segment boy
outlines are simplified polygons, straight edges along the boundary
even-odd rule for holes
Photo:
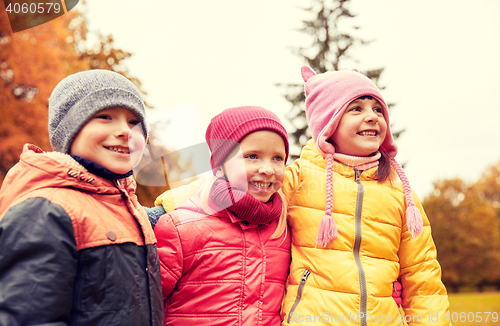
[[[127,79],[119,74],[104,70],[92,70],[74,74],[61,81],[54,89],[49,100],[49,136],[53,152],[45,153],[34,145],[26,144],[18,164],[9,171],[0,189],[0,325],[148,325],[163,325],[163,308],[156,240],[145,212],[137,202],[135,181],[130,177],[142,154],[147,136],[144,106],[138,89]]]

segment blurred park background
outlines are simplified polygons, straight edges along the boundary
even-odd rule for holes
[[[295,157],[309,136],[305,120],[300,66],[307,63],[316,71],[357,68],[376,82],[391,105],[392,130],[400,149],[397,159],[405,166],[410,182],[423,203],[431,224],[445,283],[450,293],[467,293],[451,296],[452,305],[458,309],[471,300],[479,304],[475,309],[500,312],[500,161],[498,126],[500,106],[497,96],[500,85],[500,21],[496,18],[500,10],[500,1],[426,0],[415,2],[388,0],[350,0],[200,1],[170,1],[88,0],[79,2],[75,9],[48,23],[13,34],[2,1],[0,8],[0,183],[18,159],[24,143],[33,143],[48,151],[47,116],[48,98],[55,85],[66,76],[79,71],[96,68],[114,70],[131,79],[145,95],[151,132],[147,151],[135,174],[139,184],[138,195],[141,203],[150,207],[159,193],[197,177],[208,169],[196,161],[206,159],[206,153],[200,145],[204,140],[204,131],[211,117],[228,107],[246,105],[260,105],[276,112],[289,132]]]

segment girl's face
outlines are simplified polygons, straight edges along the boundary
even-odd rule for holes
[[[271,131],[263,130],[254,132],[246,136],[233,151],[229,155],[223,166],[224,173],[231,185],[254,196],[258,200],[262,202],[267,202],[273,194],[281,188],[284,177],[284,160],[286,156],[284,140],[276,133]]]
[[[366,98],[362,99],[356,99],[349,104],[336,130],[330,139],[335,147],[336,152],[353,156],[368,156],[374,152],[378,151],[386,136],[387,126],[382,107],[378,101],[373,98]]]
[[[92,117],[84,126],[77,135],[71,145],[70,150],[70,154],[79,156],[95,163],[115,173],[122,174],[126,173],[133,169],[139,162],[143,153],[145,142],[141,127],[136,125],[141,121],[132,112],[127,109],[119,107],[112,107],[99,112]]]

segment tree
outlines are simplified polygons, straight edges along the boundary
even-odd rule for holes
[[[497,163],[492,165],[486,170],[478,181],[472,186],[479,195],[482,200],[489,202],[496,211],[497,220],[500,221],[500,160]],[[500,272],[497,267],[492,273],[487,281],[482,285],[495,285],[498,291],[500,291]],[[498,262],[500,261],[500,248],[498,246],[497,248],[496,256],[490,259],[493,261]],[[496,227],[493,224],[492,227]]]
[[[489,167],[483,174],[480,179],[474,185],[482,198],[492,203],[492,204],[497,210],[497,215],[500,220],[500,161],[495,164]]]
[[[351,54],[355,46],[368,44],[369,42],[361,38],[356,37],[348,33],[349,29],[344,22],[355,17],[348,8],[350,0],[312,0],[312,5],[304,10],[310,13],[313,18],[304,21],[299,31],[312,36],[312,43],[308,48],[299,47],[294,50],[310,67],[318,73],[335,70],[339,70],[343,62],[354,59]],[[283,86],[286,90],[284,97],[293,105],[287,117],[292,123],[294,130],[289,133],[293,142],[301,148],[305,145],[311,135],[308,129],[305,112],[303,84],[282,84],[278,83],[277,86]],[[361,72],[377,84],[383,71],[383,67]],[[356,31],[359,27],[351,25],[350,32]],[[393,133],[394,138],[398,137],[403,130]],[[295,159],[299,156],[292,153],[291,158]],[[389,109],[394,105],[389,103]]]
[[[466,183],[459,178],[434,182],[434,191],[422,202],[431,223],[433,236],[438,250],[438,258],[443,270],[443,282],[454,292],[458,292],[461,286],[476,286],[481,290],[485,285],[499,283],[500,275],[498,268],[500,261],[500,219],[497,218],[495,209],[491,203],[483,199],[477,188]]]
[[[0,1],[0,113],[0,178],[0,185],[8,171],[18,160],[24,143],[33,143],[47,151],[51,149],[48,136],[47,123],[48,99],[54,87],[65,77],[76,72],[92,69],[105,69],[118,72],[129,79],[145,94],[138,79],[130,75],[123,61],[132,55],[115,47],[113,37],[89,32],[84,11],[73,10],[62,16],[42,25],[16,33],[12,33],[4,4]],[[139,189],[139,200],[148,203],[154,201],[153,194]],[[83,1],[80,8],[85,9]],[[156,172],[161,176],[163,171]]]
[[[58,82],[69,74],[86,69],[85,65],[69,40],[71,36],[71,30],[67,27],[78,14],[73,11],[48,23],[16,34],[12,34],[4,7],[3,2],[0,2],[0,81],[3,85],[0,94],[0,113],[2,117],[0,121],[0,181],[2,181],[6,173],[18,160],[24,143],[34,143],[46,150],[50,149],[47,127],[47,115],[48,99],[52,90]]]
[[[181,164],[182,151],[173,151],[166,147],[158,135],[162,129],[166,128],[169,122],[167,121],[158,121],[150,125],[149,139],[145,149],[143,158],[134,170],[134,174],[137,182],[137,195],[140,203],[145,206],[150,207],[154,206],[154,202],[157,197],[164,192],[171,189],[173,184],[178,181],[182,181],[182,174],[189,174],[196,177],[180,183],[186,184],[197,179],[196,174],[192,166],[191,158]]]

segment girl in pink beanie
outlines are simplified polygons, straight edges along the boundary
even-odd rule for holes
[[[288,156],[288,140],[286,131],[275,114],[260,107],[239,107],[226,110],[212,119],[206,132],[206,139],[211,152],[211,163],[214,177],[201,186],[198,192],[174,211],[160,217],[154,228],[160,262],[165,313],[164,325],[281,325],[280,312],[290,260],[290,235],[286,222],[286,201],[280,190],[284,177],[285,162]]]
[[[313,137],[302,150],[301,157],[286,169],[283,190],[289,202],[288,222],[292,232],[292,260],[282,315],[283,324],[306,325],[328,325],[335,322],[345,325],[374,325],[381,322],[391,325],[428,323],[432,318],[432,325],[449,325],[445,319],[449,306],[445,287],[441,281],[441,272],[428,220],[418,199],[411,189],[405,173],[395,159],[397,148],[391,135],[387,106],[375,84],[357,71],[328,72],[318,75],[306,65],[301,71],[305,86],[307,121]],[[391,297],[391,283],[400,277],[403,287],[402,310]]]

